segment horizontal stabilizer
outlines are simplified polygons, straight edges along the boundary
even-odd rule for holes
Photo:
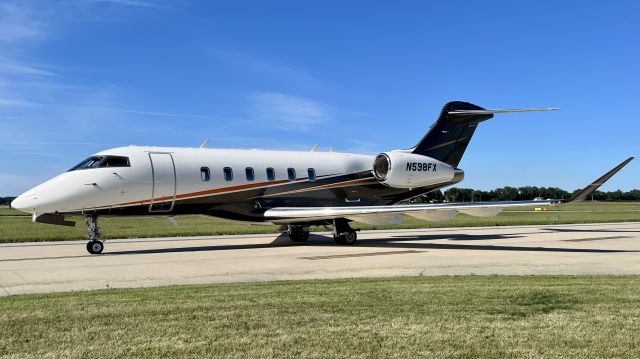
[[[428,132],[411,151],[413,153],[433,158],[446,163],[454,167],[458,166],[467,147],[479,123],[491,119],[496,113],[550,111],[557,110],[557,108],[508,109],[486,109],[467,102],[453,101],[446,104],[441,111],[437,121],[433,124]]]
[[[581,201],[585,200],[589,196],[595,191],[603,184],[625,166],[634,159],[634,157],[630,157],[624,161],[602,176],[565,201],[565,203]]]
[[[559,110],[559,108],[533,108],[531,109],[493,109],[471,110],[456,110],[447,112],[450,115],[484,115],[502,113],[527,112],[537,112],[552,111]]]

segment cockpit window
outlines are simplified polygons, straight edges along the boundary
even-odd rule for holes
[[[106,156],[99,165],[99,167],[129,167],[129,160],[127,157],[117,156]]]
[[[130,167],[129,158],[121,156],[91,156],[70,169],[69,171],[72,171],[85,169],[103,167]]]
[[[103,158],[103,156],[91,156],[70,169],[69,171],[73,171],[83,169],[91,168],[95,168],[99,165]]]

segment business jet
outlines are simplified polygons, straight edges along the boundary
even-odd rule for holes
[[[567,200],[514,201],[422,204],[397,204],[419,195],[458,183],[464,179],[464,171],[457,167],[478,125],[499,113],[557,110],[553,108],[534,109],[490,110],[465,102],[449,102],[444,106],[439,117],[419,143],[411,149],[388,151],[375,156],[350,153],[253,150],[211,149],[204,144],[199,148],[152,147],[132,146],[109,149],[92,155],[67,171],[27,191],[12,202],[13,208],[32,213],[33,222],[72,226],[76,223],[65,219],[67,215],[85,216],[88,234],[87,252],[98,255],[104,248],[98,218],[104,216],[169,216],[197,214],[252,223],[271,223],[286,226],[290,240],[303,243],[308,239],[310,225],[333,225],[333,238],[337,244],[353,245],[357,238],[356,230],[351,227],[350,221],[384,225],[400,223],[407,215],[429,221],[445,221],[461,213],[479,217],[495,216],[505,207],[552,205],[583,200],[634,158],[629,158]]]

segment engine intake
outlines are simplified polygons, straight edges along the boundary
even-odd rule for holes
[[[389,157],[384,153],[380,153],[382,154],[377,155],[374,161],[373,169],[373,173],[376,179],[380,181],[384,181],[388,176],[391,165]]]
[[[419,188],[451,181],[459,170],[457,170],[445,163],[426,156],[411,153],[401,152],[387,152],[378,154],[374,160],[372,172],[375,178],[381,183],[388,186],[396,188]]]

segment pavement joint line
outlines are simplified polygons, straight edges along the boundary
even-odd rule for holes
[[[399,251],[394,251],[372,252],[361,253],[343,254],[339,254],[318,256],[304,257],[299,257],[299,259],[313,260],[334,259],[345,258],[362,257],[369,256],[388,255],[401,254],[420,253],[424,253],[429,251],[415,250],[401,250]]]

